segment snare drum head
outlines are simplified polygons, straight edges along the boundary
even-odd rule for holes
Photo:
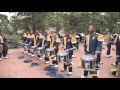
[[[94,60],[94,56],[91,54],[85,54],[81,57],[82,61],[93,61]]]
[[[54,51],[54,48],[49,48],[47,49],[45,50],[47,51]]]
[[[33,49],[37,47],[35,46],[30,47]]]
[[[68,52],[60,52],[56,55],[61,56],[67,56],[68,54]]]
[[[45,48],[43,47],[38,47],[37,50],[43,50]]]

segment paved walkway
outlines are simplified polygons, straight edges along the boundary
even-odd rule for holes
[[[9,53],[8,57],[9,55],[9,59],[5,59],[2,61],[0,61],[0,78],[52,78],[48,76],[46,76],[46,71],[44,71],[44,67],[49,65],[42,63],[44,62],[38,61],[38,60],[27,55],[23,54],[23,49],[13,49],[9,50],[10,55]],[[80,49],[76,52],[75,53],[76,58],[73,59],[74,63],[73,70],[73,75],[71,76],[67,76],[67,72],[64,72],[64,73],[60,71],[62,69],[63,65],[62,62],[59,66],[59,71],[57,73],[62,75],[67,78],[80,78],[81,75],[83,75],[83,69],[77,67],[78,63],[80,62],[80,58],[83,54],[84,53],[83,50],[83,45],[81,42],[80,47]],[[105,64],[101,65],[100,72],[100,74],[99,78],[115,78],[111,73],[111,71],[110,71],[113,66],[110,65],[114,62],[115,62],[115,51],[112,51],[112,57],[110,58],[106,58],[105,56],[106,52],[106,48],[104,51],[103,49],[102,62]],[[30,67],[31,63],[24,63],[23,61],[27,59],[31,59],[34,62],[40,64],[39,66],[35,67]],[[23,55],[26,57],[23,59],[19,59],[16,57]]]

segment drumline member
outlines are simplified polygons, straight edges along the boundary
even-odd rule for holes
[[[71,33],[71,38],[73,46],[76,47],[77,50],[77,41],[76,37],[72,34]],[[74,51],[72,49],[71,53],[72,51],[72,58],[75,58]]]
[[[116,38],[114,42],[114,43],[116,46],[116,62],[111,65],[115,66],[118,66],[118,64],[120,61],[120,33],[119,33]]]
[[[7,55],[7,39],[6,38],[0,30],[0,60],[2,60],[2,55],[3,57],[3,58],[7,59],[8,58]]]
[[[55,50],[55,57],[57,57],[57,52],[58,54],[60,44],[60,40],[59,36],[55,30],[53,33],[52,31],[52,37],[50,46],[52,49],[52,46]],[[53,65],[57,68],[58,67],[58,63],[56,59],[54,60],[52,60],[52,64],[50,65],[54,66]]]
[[[74,35],[77,41],[76,46],[78,51],[79,47],[80,37],[77,33],[76,35],[76,31]]]
[[[26,42],[28,33],[26,32],[25,31],[21,39],[22,40],[22,44],[25,45],[25,40]],[[25,47],[24,49],[24,53],[26,53]]]
[[[98,67],[99,69],[99,64],[103,64],[103,62],[101,62],[102,51],[101,49],[101,52],[98,52],[97,61]],[[96,34],[101,35],[102,39],[103,37],[102,43],[103,45],[104,40],[104,36],[101,34],[99,28],[97,31],[96,29]]]
[[[7,55],[8,48],[7,43],[8,45],[7,39],[8,38],[6,38],[4,33],[2,33],[3,39],[3,56],[6,60],[8,58]]]
[[[73,42],[75,42],[74,38],[71,37],[69,32],[66,31],[65,34],[64,41],[63,39],[64,50],[70,49],[69,50],[69,60],[68,61],[64,61],[64,68],[60,71],[64,72],[67,71],[67,67],[68,69],[68,76],[72,75],[72,56],[73,48],[75,43]]]
[[[106,33],[105,38],[105,40],[104,40],[107,46],[107,50],[106,57],[109,58],[111,57],[111,39],[112,39],[109,31],[104,32]]]
[[[28,44],[27,50],[27,54],[30,55],[31,55],[30,52],[30,43],[29,45],[30,41],[30,32],[28,30],[27,37],[25,43],[27,46]]]
[[[29,43],[31,47],[34,46],[36,46],[36,37],[35,33],[31,31],[30,36],[30,42]],[[33,52],[31,52],[31,56],[35,56]]]
[[[100,53],[102,49],[102,45],[103,37],[102,35],[96,33],[93,25],[91,25],[88,27],[89,35],[86,35],[85,42],[85,53],[94,55],[95,61],[97,60],[98,53]],[[88,74],[89,71],[85,70],[84,71],[84,76],[81,76],[81,78],[87,78]],[[93,78],[98,78],[98,76],[93,76]],[[98,69],[97,67],[97,71],[98,73]],[[97,64],[96,66],[98,66]]]
[[[45,38],[44,33],[39,33],[38,37],[37,38],[37,47],[45,47]],[[43,59],[38,56],[38,57],[40,60]]]
[[[1,62],[2,58],[3,47],[2,43],[3,45],[3,39],[1,33],[0,34],[0,60]]]
[[[50,46],[51,40],[51,36],[52,35],[48,34],[46,35],[45,48],[45,49],[50,48],[52,48]],[[46,64],[50,63],[49,57],[45,56],[45,60],[44,60]]]
[[[44,37],[43,33],[40,33],[37,38],[37,46],[39,47],[43,47],[44,45]]]

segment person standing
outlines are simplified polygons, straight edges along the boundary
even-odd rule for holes
[[[98,66],[99,68],[99,64],[103,64],[103,62],[101,62],[102,53],[102,49],[101,52],[98,52],[97,60]],[[97,30],[96,31],[96,32],[99,36],[100,34],[103,39],[102,42],[103,45],[104,39],[104,38],[99,29]]]
[[[4,59],[8,59],[7,55],[8,47],[7,48],[8,41],[7,43],[7,38],[6,38],[4,33],[2,33],[3,39],[3,57]]]
[[[32,46],[36,46],[36,40],[37,42],[36,37],[36,36],[34,32],[31,31],[30,34],[30,40],[29,45]],[[35,56],[33,52],[31,52],[31,56],[34,57]]]
[[[116,66],[118,66],[118,63],[120,63],[120,32],[116,37],[115,41],[114,42],[115,46],[116,44],[116,62],[111,65]]]
[[[55,57],[57,57],[57,52],[58,54],[60,44],[60,40],[59,36],[58,36],[56,31],[55,31],[53,32],[52,33],[52,43],[51,41],[52,44],[51,49],[53,47],[55,50]],[[58,58],[54,59],[56,60],[52,60],[52,65],[51,63],[52,67],[54,65],[55,68],[58,68],[58,63],[56,59]]]
[[[25,31],[21,39],[22,40],[22,44],[25,45],[25,40],[26,42],[28,33],[26,32]],[[26,48],[24,46],[24,53],[26,53]]]
[[[51,34],[45,34],[45,43],[44,41],[45,45],[45,49],[51,48],[51,44],[50,46],[51,42]],[[45,63],[46,64],[50,63],[49,56],[46,56],[45,54],[45,60],[43,60]]]
[[[67,73],[68,76],[72,75],[72,58],[73,52],[74,42],[74,38],[72,41],[72,37],[71,37],[69,32],[66,31],[65,34],[63,42],[64,48],[64,50],[69,50],[69,60],[68,61],[64,61],[64,68],[60,71],[64,72],[67,71],[68,68],[68,75]]]
[[[5,59],[9,58],[7,56],[7,40],[4,34],[2,34],[4,33],[0,31],[0,46],[1,44],[0,49],[1,49],[0,52],[0,60],[2,60],[2,57]]]
[[[37,47],[44,47],[45,49],[45,38],[44,33],[39,33],[38,37],[37,38]],[[38,55],[37,58],[39,58],[39,60],[42,60],[41,56]],[[43,54],[43,56],[44,56],[44,55]]]
[[[3,39],[1,31],[0,32],[0,62],[2,60],[2,56],[3,48]]]
[[[86,54],[90,54],[94,55],[94,57],[95,63],[97,61],[98,53],[100,53],[102,49],[102,43],[103,37],[100,36],[102,35],[97,34],[95,31],[95,29],[93,25],[89,25],[88,30],[89,34],[86,36],[85,41],[85,47],[84,45],[85,50],[84,48]],[[84,71],[84,76],[81,76],[81,78],[87,78],[89,71],[85,70]],[[98,66],[97,64],[95,68],[97,72],[99,71]],[[98,76],[93,76],[93,78],[98,78]]]
[[[111,57],[111,37],[110,32],[106,31],[105,40],[104,41],[107,46],[107,50],[106,57],[109,58]]]

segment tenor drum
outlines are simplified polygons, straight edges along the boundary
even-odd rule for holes
[[[67,62],[69,59],[69,53],[65,51],[61,52],[60,51],[57,55],[57,61],[60,62]]]
[[[48,56],[55,55],[55,52],[54,48],[47,48],[45,52],[45,55]]]
[[[82,63],[82,68],[86,70],[90,70],[95,68],[95,64],[94,57],[92,54],[85,54],[81,57]]]

